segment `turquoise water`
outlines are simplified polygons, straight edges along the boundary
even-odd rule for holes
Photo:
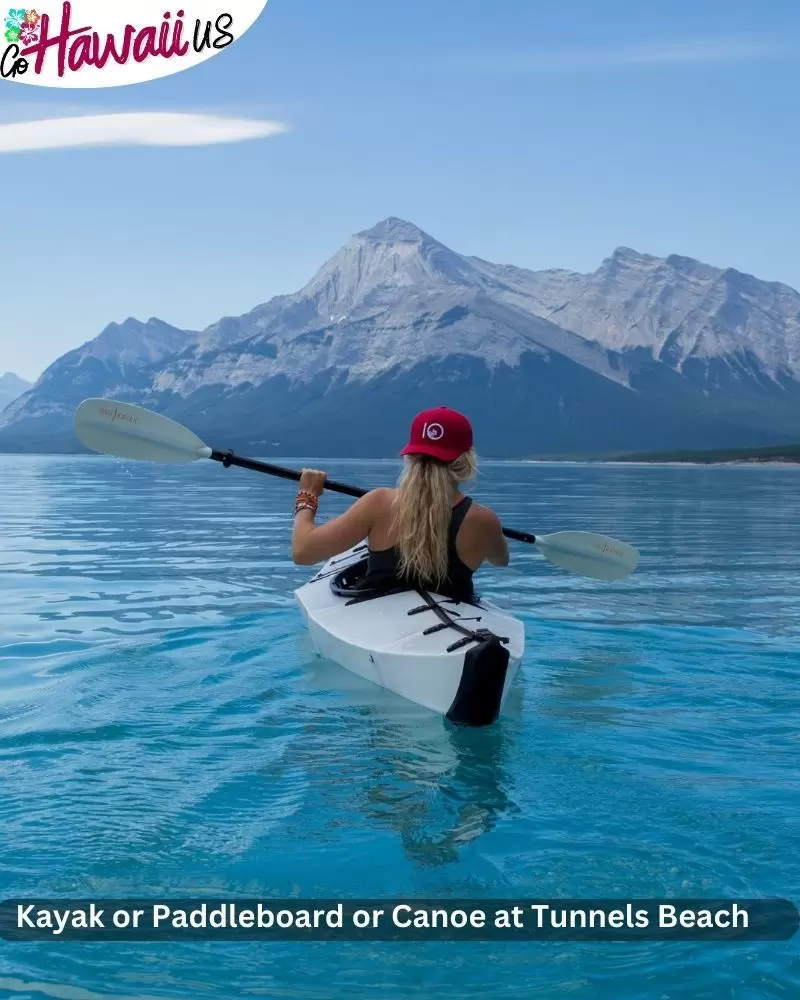
[[[292,485],[213,464],[166,468],[90,458],[0,457],[0,896],[536,897],[800,896],[798,739],[800,654],[800,470],[487,465],[475,492],[515,527],[536,532],[590,528],[632,541],[642,552],[641,568],[627,581],[607,586],[568,575],[517,545],[510,570],[482,573],[482,591],[525,619],[529,648],[509,719],[486,731],[459,730],[311,656],[291,592],[308,574],[287,561]],[[797,997],[800,986],[800,948],[789,943],[296,944],[292,943],[7,944],[0,946],[0,996],[11,998],[264,998],[538,997],[559,1000],[756,1000]],[[394,463],[335,462],[330,475],[366,486],[392,482]],[[326,496],[323,512],[341,511],[344,501]]]

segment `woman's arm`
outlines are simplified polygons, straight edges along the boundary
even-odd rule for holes
[[[296,565],[311,565],[326,560],[347,550],[367,538],[373,527],[375,504],[375,490],[358,499],[345,513],[331,521],[319,526],[315,524],[315,512],[309,508],[299,510],[295,517],[292,538],[292,558]],[[303,470],[298,488],[319,497],[324,489],[325,473],[314,470]]]
[[[507,541],[503,533],[502,525],[497,515],[487,510],[487,553],[486,557],[490,564],[500,567],[508,566],[510,559]]]

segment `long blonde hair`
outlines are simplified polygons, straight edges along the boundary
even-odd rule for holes
[[[409,455],[398,485],[395,522],[398,532],[397,548],[400,556],[400,570],[403,575],[431,588],[441,585],[447,577],[448,561],[448,537],[452,506],[452,494],[456,486],[473,478],[477,470],[477,456],[473,448],[451,463],[446,464],[424,455]]]

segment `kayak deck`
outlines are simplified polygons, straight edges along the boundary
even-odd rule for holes
[[[416,703],[450,717],[467,715],[471,718],[497,717],[524,654],[524,628],[521,622],[487,601],[459,602],[423,591],[363,592],[353,587],[366,565],[366,543],[330,560],[309,582],[296,591],[296,599],[304,613],[316,652],[358,675]],[[461,709],[453,707],[460,700]]]

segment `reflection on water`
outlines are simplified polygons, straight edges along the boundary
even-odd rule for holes
[[[515,807],[508,766],[521,725],[523,684],[516,685],[510,696],[503,725],[477,729],[461,728],[384,690],[376,689],[328,661],[315,658],[304,665],[308,690],[339,691],[358,728],[368,779],[352,796],[353,807],[369,822],[396,834],[408,859],[418,865],[437,866],[458,862],[459,848],[493,829],[499,818],[514,813]],[[312,755],[316,752],[315,734],[323,744],[327,734],[317,725],[306,725],[309,742],[304,751]]]

